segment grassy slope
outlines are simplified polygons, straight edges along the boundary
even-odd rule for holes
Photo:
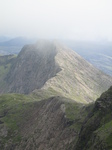
[[[35,115],[34,117],[31,115],[34,115],[36,109],[40,109],[41,105],[40,104],[44,103],[44,101],[41,101],[39,103],[40,106],[38,108],[38,102],[40,99],[40,95],[38,98],[36,94],[36,96],[35,98],[30,95],[31,96],[27,96],[19,94],[6,94],[0,96],[0,141],[1,142],[0,147],[3,150],[6,145],[9,146],[9,147],[13,145],[14,146],[18,145],[23,139],[22,144],[24,143],[24,134],[22,134],[22,126],[25,125],[27,126],[27,122],[29,122],[30,118],[32,121],[33,117],[35,121]],[[81,126],[82,123],[85,117],[87,116],[89,109],[86,109],[83,105],[67,99],[66,98],[58,97],[57,100],[62,101],[63,101],[64,108],[61,108],[63,112],[64,114],[65,112],[65,117],[66,121],[65,125],[67,129],[68,134],[70,129],[70,132],[75,132],[75,138],[73,135],[72,142],[72,143],[67,145],[66,149],[72,148],[73,144],[74,146],[74,142],[76,143]],[[32,132],[30,133],[29,129],[27,135],[25,135],[27,138],[27,140],[31,140],[31,136],[34,136],[34,140],[35,139],[35,135],[32,135]],[[35,132],[35,125],[38,127],[38,121],[36,124],[32,125],[34,126],[33,129]],[[51,104],[47,103],[49,104],[45,106],[45,109],[47,109],[47,107]],[[54,130],[53,132],[58,132]],[[60,133],[62,132],[64,131],[60,131]],[[36,132],[37,135],[36,136],[39,134],[37,133]],[[52,129],[52,124],[51,127]]]
[[[66,109],[66,117],[69,123],[70,123],[72,124],[68,127],[72,130],[75,130],[76,135],[77,135],[76,137],[70,145],[68,145],[67,150],[72,149],[70,150],[74,149],[74,146],[77,142],[81,128],[85,118],[86,118],[88,114],[91,110],[93,108],[93,104],[86,105],[82,105],[78,103],[71,102],[67,102],[65,103]]]
[[[21,139],[21,135],[19,133],[19,128],[21,124],[22,123],[26,120],[27,120],[30,115],[30,114],[24,118],[22,117],[26,111],[30,111],[34,104],[34,98],[32,98],[32,97],[19,94],[5,94],[0,96],[0,129],[1,133],[0,138],[1,144],[1,148],[4,147],[5,143],[9,143],[11,139],[12,144],[13,143],[19,142]]]
[[[88,141],[86,145],[84,143],[84,139],[82,144],[81,140],[80,142],[81,148],[78,148],[78,150],[86,149],[87,150],[99,150],[103,148],[110,150],[112,149],[112,143],[111,145],[112,135],[112,122],[111,117],[112,113],[111,112],[112,104],[111,99],[112,101],[112,89],[112,88],[103,94],[102,95],[97,101],[94,108],[93,105],[87,106],[82,105],[75,102],[61,97],[57,99],[59,99],[64,102],[63,103],[63,108],[60,108],[64,111],[66,120],[66,124],[67,128],[71,130],[73,132],[75,132],[75,137],[70,144],[66,145],[66,149],[73,149],[74,146],[77,141],[80,130],[83,123],[84,119],[92,109],[94,110],[90,114],[91,117],[87,120],[83,126],[83,130],[80,132],[83,132],[84,137],[89,138],[87,141]],[[21,127],[22,124],[26,124],[29,119],[31,119],[32,115],[33,114],[34,114],[33,110],[36,109],[36,102],[38,105],[38,101],[40,101],[40,94],[39,97],[35,96],[35,98],[31,95],[27,96],[19,94],[6,94],[0,96],[0,136],[1,148],[3,149],[5,145],[9,145],[13,143],[14,145],[18,145],[21,141],[23,138],[23,136],[20,131],[22,130]],[[30,140],[30,132],[27,136],[28,140]],[[49,102],[48,105],[49,107]],[[47,104],[46,107],[47,109]]]

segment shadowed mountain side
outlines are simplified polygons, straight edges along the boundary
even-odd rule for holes
[[[34,89],[38,89],[42,87],[46,81],[52,77],[53,77],[61,70],[58,65],[58,64],[55,63],[55,59],[54,58],[57,53],[55,46],[51,43],[47,41],[40,41],[34,45],[30,45],[24,46],[22,50],[19,54],[14,64],[12,65],[10,70],[6,78],[6,82],[8,83],[8,92],[23,93],[27,94],[34,90]]]
[[[102,94],[100,98],[99,97],[95,103],[93,110],[91,110],[91,112],[85,120],[82,126],[81,133],[80,131],[79,139],[74,150],[111,150],[112,148],[112,87],[110,87],[110,89]]]

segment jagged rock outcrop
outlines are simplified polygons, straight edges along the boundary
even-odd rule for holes
[[[112,149],[112,87],[110,87],[110,89],[106,92],[103,93],[100,98],[99,97],[95,103],[94,107],[90,114],[88,116],[83,124],[79,137],[78,141],[75,147],[74,146],[74,150],[108,150]]]

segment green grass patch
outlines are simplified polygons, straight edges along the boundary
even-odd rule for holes
[[[24,123],[27,119],[28,121],[28,117],[30,117],[30,112],[29,115],[26,115],[30,110],[32,110],[34,106],[34,102],[37,100],[33,98],[33,97],[20,94],[3,94],[5,95],[0,95],[0,121],[3,123],[0,126],[1,131],[5,127],[7,134],[6,136],[2,135],[0,135],[0,137],[2,140],[2,144],[6,143],[11,140],[12,140],[13,143],[20,142],[21,140],[21,134],[19,133],[20,129],[21,122],[22,123]]]
[[[112,133],[111,133],[106,140],[106,142],[108,146],[109,150],[112,150]]]
[[[83,105],[79,103],[74,102],[72,103],[65,103],[66,109],[65,108],[66,119],[67,117],[68,121],[72,121],[74,123],[70,125],[70,128],[77,130],[77,132],[79,132],[81,128],[82,124],[82,123],[87,115],[88,113],[88,109],[85,108],[88,106],[83,106]]]
[[[104,141],[106,144],[108,149],[111,150],[112,148],[112,121],[109,122],[103,125],[97,130],[95,131],[96,135],[100,138],[100,141]]]

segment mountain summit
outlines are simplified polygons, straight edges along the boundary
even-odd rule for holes
[[[13,62],[4,80],[5,80],[6,85],[2,92],[8,92],[23,93],[28,94],[32,92],[35,94],[39,95],[44,98],[48,98],[51,96],[56,96],[60,95],[68,98],[76,100],[76,101],[85,103],[90,102],[94,100],[103,92],[109,88],[112,84],[112,78],[93,67],[93,66],[86,61],[79,55],[67,47],[58,43],[57,41],[52,42],[45,40],[41,40],[36,43],[37,44],[27,45],[23,47],[23,48],[17,57]]]
[[[33,45],[28,45],[24,46],[22,50],[15,61],[15,63],[13,63],[11,68],[6,78],[7,82],[9,86],[9,92],[23,93],[27,94],[31,92],[35,89],[38,89],[42,87],[48,79],[56,75],[60,70],[59,66],[55,63],[55,59],[54,58],[57,52],[56,51],[55,45],[47,41],[40,41]]]

